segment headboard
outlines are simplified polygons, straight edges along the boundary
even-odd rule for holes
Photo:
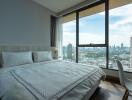
[[[29,51],[42,51],[51,50],[50,46],[49,48],[45,48],[44,46],[33,46],[29,45],[31,46],[25,45],[27,46],[18,45],[14,45],[10,46],[6,45],[0,45],[0,66],[1,68],[2,57],[1,53],[4,51],[11,52],[16,52]]]
[[[6,45],[0,45],[0,52],[5,51],[17,52],[26,51],[40,51],[51,50],[50,46],[49,48],[45,48],[44,46],[29,46],[25,45],[27,46],[17,45],[10,46]]]

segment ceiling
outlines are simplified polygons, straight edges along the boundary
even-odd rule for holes
[[[47,8],[56,13],[58,13],[69,8],[74,6],[82,2],[87,1],[85,0],[32,0],[38,3]]]

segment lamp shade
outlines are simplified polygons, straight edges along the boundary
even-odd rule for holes
[[[51,48],[53,59],[57,59],[58,57],[58,48],[54,47],[51,47]]]

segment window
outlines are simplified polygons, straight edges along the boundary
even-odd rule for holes
[[[132,73],[132,66],[130,66],[130,62],[132,65],[132,60],[130,60],[130,41],[132,41],[131,39],[132,35],[132,15],[130,10],[128,9],[132,9],[132,4],[127,4],[129,5],[126,5],[112,9],[109,12],[109,26],[110,24],[109,31],[109,68],[112,69],[117,69],[116,61],[117,59],[121,61],[123,65],[125,71],[131,71]]]
[[[99,66],[99,67],[118,70],[116,62],[116,60],[120,60],[122,63],[125,71],[127,71],[132,72],[132,16],[131,12],[132,6],[132,1],[128,0],[120,0],[120,3],[115,0],[109,0],[109,3],[107,0],[105,1],[96,1],[98,2],[92,4],[87,7],[77,10],[76,13],[71,14],[64,17],[63,30],[63,51],[64,59],[72,61],[76,61],[76,62]]]
[[[64,60],[75,61],[76,59],[76,15],[74,12],[73,14],[66,16],[63,18],[63,58]]]
[[[79,37],[78,54],[78,62],[87,64],[92,65],[96,65],[100,67],[106,68],[106,46],[107,46],[105,42],[105,34],[106,36],[105,29],[105,4],[103,3],[104,4],[100,4],[88,9],[83,10],[79,12]]]
[[[104,13],[105,9],[105,5],[104,4],[100,4],[100,5],[93,7],[89,9],[84,10],[80,12],[79,13],[79,18],[80,16],[79,21],[79,44],[105,44],[105,17]]]

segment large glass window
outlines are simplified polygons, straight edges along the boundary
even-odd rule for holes
[[[116,61],[117,59],[121,61],[123,65],[124,70],[127,71],[131,71],[132,73],[132,65],[131,67],[132,60],[130,60],[130,51],[131,51],[130,48],[130,43],[132,35],[132,14],[130,9],[132,9],[132,4],[127,4],[129,5],[126,5],[112,9],[109,12],[109,26],[110,24],[109,31],[109,68],[112,69],[118,69],[116,63]]]
[[[103,3],[104,4],[100,4],[91,8],[87,9],[84,10],[79,12],[79,44],[78,53],[78,62],[87,64],[91,65],[95,65],[101,67],[106,68],[106,51],[105,34],[105,4]]]
[[[104,4],[100,4],[100,5],[84,10],[80,12],[79,13],[79,44],[105,44],[105,17],[104,13],[105,9],[105,5]]]
[[[122,62],[124,70],[127,71],[132,72],[132,15],[131,11],[132,7],[132,1],[126,0],[120,0],[122,1],[118,2],[115,0],[109,0],[109,4],[108,4],[107,0],[105,1],[100,1],[96,4],[91,6],[88,6],[88,8],[79,9],[76,13],[71,14],[64,17],[63,26],[63,58],[66,60],[75,61],[80,63],[84,63],[90,65],[94,65],[105,68],[118,70],[117,63],[116,65],[116,60],[120,60]],[[108,9],[107,3],[110,7]]]
[[[76,14],[75,13],[64,17],[63,20],[63,58],[64,60],[75,61],[76,59]]]

